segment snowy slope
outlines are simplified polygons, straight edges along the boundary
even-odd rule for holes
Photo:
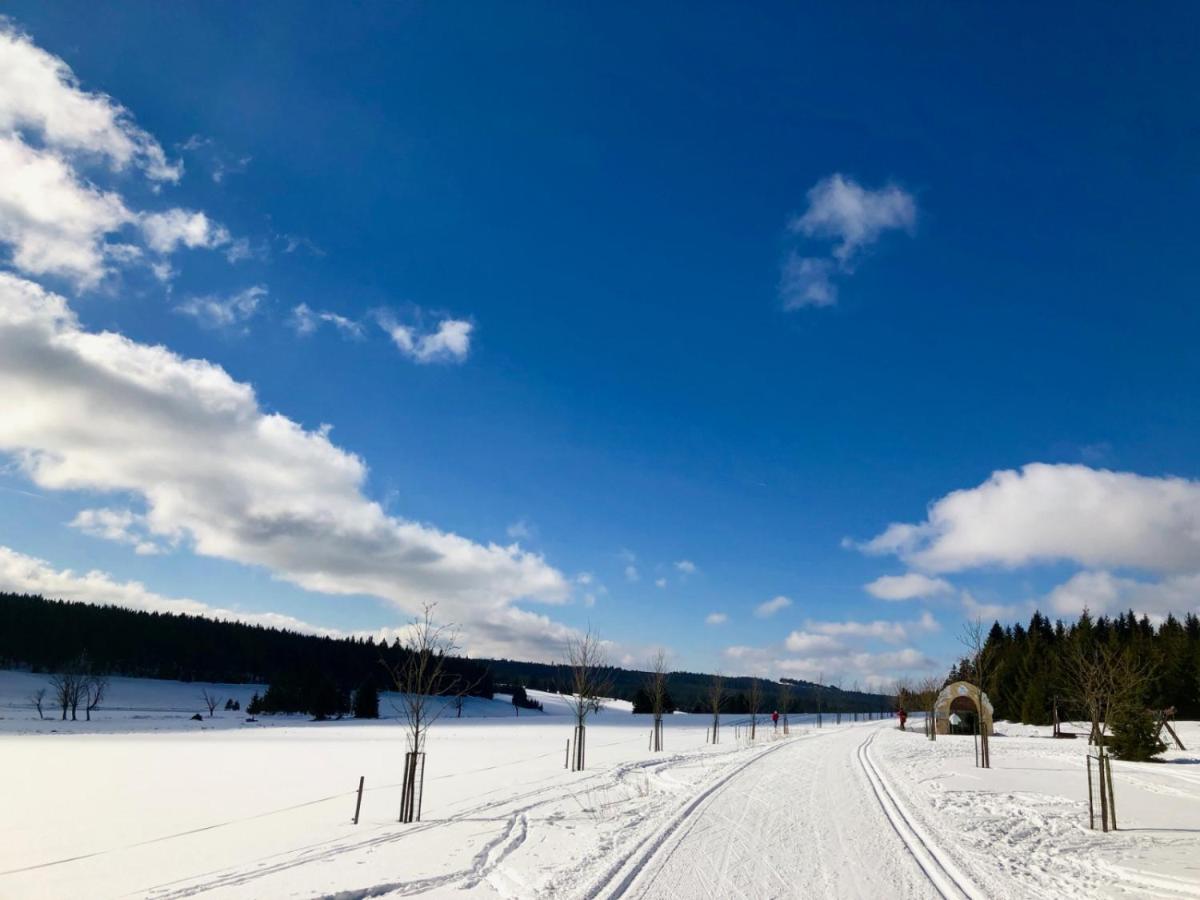
[[[820,728],[799,721],[788,739],[764,725],[755,744],[737,740],[728,724],[718,747],[705,744],[708,717],[679,715],[666,718],[666,753],[650,754],[648,720],[610,707],[589,725],[589,771],[573,774],[562,767],[572,722],[566,715],[513,714],[507,703],[479,701],[479,717],[440,721],[430,736],[422,823],[396,825],[404,736],[396,721],[321,723],[286,718],[267,728],[232,724],[196,731],[175,720],[153,732],[121,713],[59,733],[23,733],[28,713],[19,709],[21,728],[0,733],[6,776],[0,830],[0,898],[411,896],[545,898],[654,897],[971,897],[1200,897],[1200,753],[1173,751],[1168,764],[1114,765],[1122,830],[1110,836],[1086,831],[1085,742],[1012,735],[994,739],[992,771],[974,770],[971,739],[942,737],[934,744],[887,721]],[[130,684],[128,699],[160,692],[166,706],[185,709],[196,685]],[[350,824],[358,776],[367,778],[361,823]],[[1189,746],[1200,745],[1200,725],[1182,722],[1180,733]],[[3,675],[7,697],[24,686]]]

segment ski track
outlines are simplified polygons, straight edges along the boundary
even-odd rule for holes
[[[861,728],[830,731],[806,740],[790,740],[752,758],[695,799],[589,897],[616,898],[763,898],[805,896],[840,898],[959,898],[976,896],[933,877],[895,823],[899,808],[877,776],[865,751],[878,729],[863,737]]]
[[[396,831],[397,826],[379,826],[376,830],[387,829],[384,833],[353,840],[335,838],[275,855],[284,858],[272,863],[270,857],[256,861],[251,867],[228,868],[139,891],[130,896],[145,896],[160,900],[178,900],[222,889],[242,886],[265,877],[375,847],[398,843],[413,836],[450,824],[474,821],[503,824],[500,834],[483,845],[467,868],[425,878],[376,884],[360,889],[344,890],[324,895],[329,900],[355,900],[386,895],[405,896],[425,893],[442,887],[468,891],[484,881],[508,882],[517,897],[529,892],[521,879],[501,870],[503,861],[526,841],[529,813],[542,806],[562,802],[564,796],[617,785],[629,774],[642,771],[652,775],[671,768],[707,760],[704,751],[694,751],[661,758],[636,760],[586,774],[580,781],[565,785],[558,775],[543,779],[552,783],[514,796],[510,793],[442,818],[429,819]],[[735,755],[731,751],[718,758],[724,762]],[[757,757],[736,764],[739,770]],[[511,807],[503,815],[487,815]],[[612,744],[630,742],[626,739]]]

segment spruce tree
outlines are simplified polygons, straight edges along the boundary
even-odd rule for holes
[[[355,691],[354,697],[353,714],[355,718],[374,719],[379,719],[379,692],[373,681],[369,680]]]
[[[1148,761],[1165,750],[1166,746],[1155,733],[1155,723],[1153,715],[1141,705],[1125,704],[1117,709],[1110,724],[1112,733],[1107,741],[1107,745],[1114,756],[1119,759],[1133,761]]]

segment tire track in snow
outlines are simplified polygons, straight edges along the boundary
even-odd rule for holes
[[[873,731],[858,747],[857,756],[886,817],[921,869],[946,900],[983,900],[983,896],[948,857],[904,810],[896,796],[870,757],[869,749],[878,733]]]

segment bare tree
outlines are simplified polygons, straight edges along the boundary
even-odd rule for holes
[[[82,696],[85,707],[86,720],[90,721],[90,713],[98,707],[104,698],[108,685],[107,677],[97,674],[90,674],[85,678],[82,688]]]
[[[788,716],[791,703],[792,687],[789,681],[781,681],[778,693],[779,713],[782,720],[783,732],[785,735],[789,734],[789,721]]]
[[[851,690],[855,697],[855,709],[853,713],[853,719],[856,723],[858,720],[858,712],[857,708],[859,691],[859,684],[858,680],[855,680],[852,685]]]
[[[590,714],[600,712],[602,698],[610,695],[612,688],[612,674],[604,644],[590,626],[585,633],[567,639],[566,648],[569,687],[571,692],[567,701],[576,721],[574,732],[574,751],[572,755],[572,771],[581,771],[585,769],[586,755],[586,720]]]
[[[757,719],[762,703],[762,695],[763,691],[761,681],[757,678],[751,678],[750,686],[748,691],[747,698],[750,716],[750,738],[752,742],[756,738],[756,732]]]
[[[217,707],[221,703],[223,698],[221,698],[207,689],[203,689],[201,695],[202,700],[208,711],[209,718],[212,718]]]
[[[836,724],[840,725],[842,713],[842,707],[844,704],[844,696],[842,692],[843,676],[839,676],[836,681],[832,682],[832,686],[836,692],[836,698],[838,705],[836,711]]]
[[[46,688],[41,688],[31,693],[29,697],[30,703],[35,707],[39,714],[39,719],[44,719],[43,707],[43,703],[46,692]]]
[[[936,731],[934,717],[934,709],[941,687],[941,681],[933,676],[928,676],[921,680],[917,687],[917,691],[921,707],[925,712],[925,734],[931,740],[936,740]]]
[[[974,680],[979,693],[975,733],[978,744],[976,763],[979,767],[990,768],[989,735],[983,725],[983,699],[988,683],[990,655],[987,651],[986,634],[981,618],[963,624],[959,636],[959,642],[966,648]]]
[[[650,668],[646,681],[645,689],[649,697],[653,718],[652,748],[655,753],[663,750],[663,716],[668,696],[667,687],[668,675],[665,649],[658,649],[651,661]]]
[[[1147,660],[1139,659],[1130,651],[1102,643],[1088,648],[1076,642],[1069,650],[1064,660],[1064,673],[1070,698],[1087,712],[1092,723],[1089,742],[1097,745],[1102,830],[1116,829],[1115,801],[1109,760],[1105,745],[1105,735],[1113,713],[1119,708],[1139,705],[1153,671],[1153,664]],[[1089,761],[1089,806],[1091,802],[1091,770]]]
[[[50,677],[50,687],[54,697],[56,706],[60,708],[62,713],[62,720],[66,721],[68,710],[74,722],[77,718],[77,708],[82,697],[87,676],[86,672],[87,668],[86,658],[81,657],[65,666],[63,671]]]
[[[400,822],[407,823],[420,820],[426,738],[429,729],[457,699],[469,691],[472,686],[446,670],[446,660],[457,648],[457,631],[453,626],[437,625],[434,619],[436,604],[426,602],[421,615],[411,621],[404,637],[399,640],[402,656],[394,667],[385,663],[400,698],[393,704],[406,724],[407,749],[402,787]]]
[[[708,706],[713,715],[712,736],[711,741],[715,744],[719,742],[720,712],[725,700],[725,686],[723,674],[719,671],[712,676],[707,694]]]

